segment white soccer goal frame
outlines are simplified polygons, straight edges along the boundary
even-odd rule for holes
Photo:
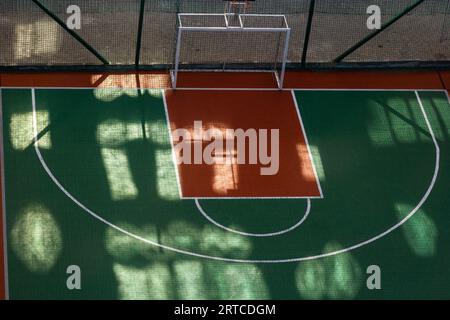
[[[173,90],[177,88],[178,73],[181,71],[207,71],[205,70],[180,70],[180,56],[182,37],[184,32],[208,31],[215,32],[237,32],[260,32],[264,33],[271,32],[285,34],[285,39],[281,65],[281,70],[280,74],[275,68],[274,72],[279,90],[283,88],[287,61],[288,57],[291,29],[289,26],[285,15],[275,14],[238,14],[239,25],[235,26],[231,26],[229,23],[229,17],[236,15],[232,13],[217,14],[213,13],[178,13],[178,25],[175,59],[174,68],[170,72]],[[187,17],[189,16],[222,16],[225,21],[225,26],[221,27],[197,26],[184,26],[182,22],[182,17]],[[245,17],[263,17],[282,18],[284,23],[284,27],[246,27],[244,24]],[[260,70],[247,70],[234,70],[232,71],[253,72]]]

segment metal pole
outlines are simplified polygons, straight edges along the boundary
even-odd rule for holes
[[[364,38],[348,49],[333,60],[333,62],[339,62],[359,48],[373,38],[390,26],[405,15],[407,14],[418,6],[426,0],[419,0],[404,10],[395,17],[382,26],[381,28],[375,31]]]
[[[175,67],[173,81],[172,85],[173,89],[176,89],[177,87],[177,81],[179,65],[180,54],[181,40],[182,33],[182,29],[181,26],[178,30],[177,41],[176,50],[175,63]]]
[[[278,64],[278,58],[280,51],[280,46],[281,38],[283,34],[280,32],[278,35],[277,45],[276,47],[274,61],[274,68],[275,72]],[[281,26],[283,26],[285,22],[282,20]]]
[[[89,51],[99,59],[103,64],[108,65],[110,64],[108,60],[107,60],[91,46],[82,38],[76,33],[72,30],[68,28],[66,24],[53,13],[43,5],[40,1],[36,0],[32,0],[33,4],[34,3],[57,23],[74,38]]]
[[[279,89],[282,89],[283,87],[285,74],[286,64],[288,56],[288,54],[290,38],[291,29],[288,29],[286,33],[286,39],[283,56],[282,68],[279,85]]]
[[[145,0],[141,0],[140,5],[140,9],[138,27],[137,41],[136,46],[135,65],[136,69],[139,69],[140,59],[141,44],[142,38],[142,34],[143,22],[145,7]]]
[[[308,18],[307,24],[303,49],[302,55],[301,62],[302,67],[304,67],[306,63],[307,54],[308,50],[310,35],[312,26],[312,22],[314,14],[315,8],[315,0],[310,0],[310,4]]]

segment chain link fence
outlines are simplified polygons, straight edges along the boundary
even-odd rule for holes
[[[24,67],[47,68],[62,66],[70,66],[81,69],[87,66],[102,66],[106,63],[93,54],[93,50],[115,67],[138,66],[142,68],[168,69],[173,66],[175,54],[178,13],[224,13],[224,0],[32,0],[1,0],[0,5],[0,68],[19,68]],[[292,68],[319,66],[403,65],[439,64],[450,64],[450,0],[275,0],[256,0],[250,4],[247,13],[270,14],[284,14],[292,31],[287,64]],[[267,54],[264,50],[264,43],[271,40],[262,38],[247,42],[228,41],[224,36],[224,42],[229,42],[223,53],[212,46],[206,46],[200,50],[215,50],[215,58],[226,63],[231,51],[236,52],[252,51],[252,64],[264,63]],[[377,5],[381,10],[381,22],[384,27],[394,19],[396,21],[373,36],[375,31],[367,28],[367,8],[371,5]],[[71,14],[66,11],[70,5],[77,5],[81,11],[81,29],[68,31],[63,25]],[[73,32],[90,46],[92,50],[74,37]],[[255,52],[255,41],[261,42],[260,52]],[[414,9],[406,10],[415,5]]]

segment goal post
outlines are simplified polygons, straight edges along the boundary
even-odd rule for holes
[[[244,1],[233,1],[233,5],[227,6],[223,14],[215,13],[178,13],[178,22],[177,39],[174,66],[171,72],[172,87],[176,90],[179,72],[188,71],[267,71],[273,72],[279,89],[283,88],[286,65],[288,57],[291,29],[288,24],[285,15],[277,14],[254,14],[246,13],[246,9],[243,5]]]

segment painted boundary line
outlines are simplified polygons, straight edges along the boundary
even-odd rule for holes
[[[221,197],[194,197],[188,196],[190,197],[184,197],[181,199],[186,200],[197,200],[195,199],[202,200],[246,200],[244,199],[253,200],[271,200],[271,199],[275,200],[280,199],[280,200],[285,199],[321,199],[324,197],[318,196],[276,196],[272,197],[266,196],[259,196],[261,197],[253,196],[233,197],[229,196],[229,197],[225,196]]]
[[[320,198],[323,198],[323,194],[319,178],[316,169],[313,157],[310,150],[310,146],[308,140],[306,132],[306,128],[304,126],[299,107],[295,94],[294,90],[291,91],[292,98],[294,102],[298,119],[300,123],[300,124],[307,148],[309,157],[313,168],[313,171],[317,186],[319,190],[320,194]]]
[[[208,215],[204,210],[197,199],[195,199],[195,203],[198,209],[203,216],[210,222],[220,228],[232,233],[238,234],[243,236],[260,237],[269,237],[281,235],[289,232],[295,229],[301,225],[306,219],[309,215],[311,207],[311,200],[307,197],[307,205],[306,210],[302,218],[298,222],[291,226],[285,229],[276,232],[264,233],[251,233],[239,231],[225,226],[217,222]]]
[[[170,251],[195,257],[219,261],[241,263],[257,263],[261,264],[288,263],[304,261],[333,256],[359,248],[369,244],[385,236],[398,228],[411,218],[420,208],[429,196],[435,184],[439,172],[440,152],[439,146],[436,139],[428,118],[417,91],[413,91],[415,94],[429,130],[435,147],[436,154],[434,174],[427,189],[417,205],[400,221],[383,232],[369,239],[348,247],[335,251],[316,255],[283,259],[268,260],[262,259],[234,259],[208,255],[180,249],[158,243],[144,238],[128,231],[108,221],[89,209],[67,191],[53,174],[47,165],[39,149],[37,134],[37,125],[35,95],[35,89],[32,87],[33,134],[34,132],[34,148],[37,156],[43,168],[51,179],[63,193],[88,214],[116,230],[135,239],[154,246]]]
[[[450,106],[450,92],[449,94],[450,88],[449,91],[445,90],[444,90],[448,100]]]
[[[170,119],[168,111],[167,103],[165,95],[165,90],[161,88],[161,92],[163,99],[164,110],[165,112],[166,123],[168,130],[168,136],[170,141],[172,160],[175,170],[177,184],[178,192],[180,199],[183,199],[183,194],[182,192],[178,166],[177,164],[176,157],[174,149],[174,144],[172,136],[172,132]]]
[[[7,237],[6,204],[6,195],[5,172],[4,168],[5,164],[4,151],[4,141],[3,118],[3,94],[1,86],[0,89],[0,155],[1,169],[0,167],[1,175],[1,185],[2,195],[1,193],[2,201],[1,213],[3,226],[2,232],[3,240],[3,248],[1,248],[3,256],[2,262],[4,267],[3,272],[4,272],[3,276],[4,284],[4,290],[5,300],[9,300],[9,287],[8,266]]]

